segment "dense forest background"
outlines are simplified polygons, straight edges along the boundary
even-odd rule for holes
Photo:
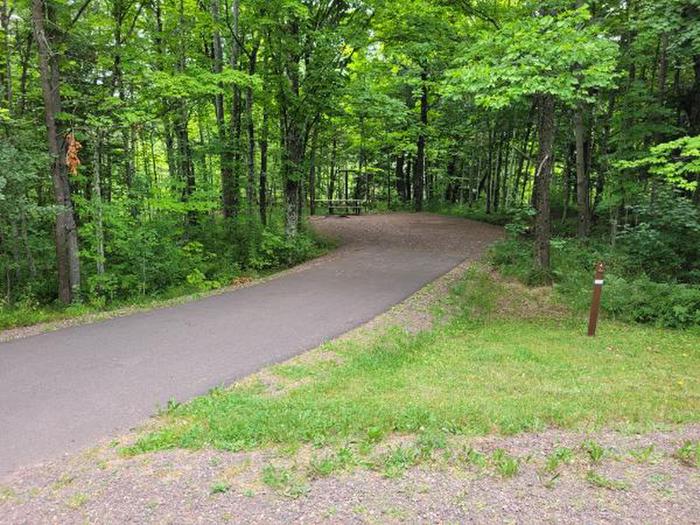
[[[594,261],[604,259],[610,268],[606,310],[619,316],[676,327],[700,323],[700,0],[507,1],[503,0],[1,0],[0,11],[0,276],[4,313],[35,311],[44,305],[69,304],[101,308],[120,302],[223,286],[245,273],[290,265],[315,253],[318,243],[303,225],[306,215],[325,212],[328,199],[361,199],[373,210],[428,210],[464,215],[508,225],[509,240],[497,246],[492,258],[502,270],[534,284],[555,280],[573,302],[585,302]],[[22,316],[3,321],[5,326],[24,321]]]

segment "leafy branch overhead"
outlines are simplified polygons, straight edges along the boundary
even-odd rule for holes
[[[554,15],[520,17],[503,25],[498,31],[485,33],[476,44],[470,44],[457,61],[457,67],[448,72],[450,81],[445,88],[446,95],[453,96],[472,94],[478,105],[493,109],[502,109],[527,97],[538,95],[551,95],[564,104],[572,107],[582,102],[594,102],[600,91],[615,89],[617,76],[618,46],[606,36],[598,25],[589,23],[591,16],[587,7]]]

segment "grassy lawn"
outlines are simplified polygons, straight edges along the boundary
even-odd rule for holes
[[[337,446],[352,443],[370,446],[394,434],[412,433],[429,440],[450,435],[514,434],[553,427],[580,430],[611,428],[634,432],[700,420],[700,336],[694,333],[603,321],[598,338],[586,338],[584,324],[564,312],[551,309],[550,297],[541,300],[542,293],[498,280],[484,270],[470,271],[451,296],[452,318],[428,332],[410,335],[396,329],[367,340],[333,342],[322,349],[315,359],[272,367],[271,374],[280,384],[274,393],[265,382],[248,382],[169,408],[157,430],[145,434],[124,452],[134,453],[178,447],[195,449],[208,446],[228,450],[244,450],[274,445],[297,447],[304,444]]]

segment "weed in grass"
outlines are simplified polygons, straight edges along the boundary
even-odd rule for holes
[[[84,506],[89,501],[89,497],[85,494],[79,492],[72,495],[66,502],[66,506],[71,509],[76,510]]]
[[[75,478],[67,474],[63,474],[58,480],[53,483],[53,490],[60,490],[72,484]]]
[[[368,443],[376,444],[382,439],[384,435],[384,431],[379,427],[374,426],[367,429],[367,437],[366,439]]]
[[[313,457],[310,463],[310,472],[313,477],[325,477],[331,474],[335,471],[348,469],[357,464],[357,460],[352,450],[347,446],[339,449],[337,453],[320,457]]]
[[[248,488],[248,489],[243,490],[242,494],[246,497],[253,497],[255,496],[255,492],[251,489]]]
[[[336,463],[333,457],[324,457],[322,458],[312,458],[310,465],[311,473],[313,477],[324,477],[328,476],[333,473],[336,468]]]
[[[487,459],[485,455],[475,449],[470,447],[463,455],[463,461],[468,464],[475,466],[481,469],[485,468],[487,464]]]
[[[610,490],[628,490],[628,485],[625,481],[613,480],[608,478],[598,473],[593,470],[589,470],[586,476],[586,480],[592,485]]]
[[[355,465],[357,462],[355,455],[350,447],[346,446],[339,449],[337,453],[336,458],[338,465],[342,468],[348,468]]]
[[[263,468],[262,477],[262,481],[276,492],[290,498],[297,498],[308,493],[309,489],[307,484],[296,476],[288,469],[284,467],[276,467],[272,465],[267,465]]]
[[[447,439],[443,432],[424,432],[419,437],[416,444],[423,459],[430,459],[434,450],[445,450],[447,446]]]
[[[684,464],[688,466],[697,468],[700,467],[700,441],[686,441],[681,448],[676,451],[675,456],[677,458]]]
[[[645,463],[650,462],[653,458],[655,448],[653,444],[649,445],[649,446],[636,449],[630,451],[630,455],[634,458],[636,462],[641,463]]]
[[[375,444],[365,440],[363,440],[358,444],[357,448],[359,456],[365,457],[369,456],[373,451],[375,447]]]
[[[16,494],[14,490],[12,488],[4,486],[0,486],[0,502],[8,501],[12,499],[16,498]]]
[[[519,462],[518,458],[511,456],[504,450],[499,448],[494,451],[491,457],[491,461],[500,475],[505,478],[513,477],[518,474],[519,468]]]
[[[407,447],[397,446],[393,448],[381,458],[381,466],[384,476],[388,478],[396,478],[401,476],[407,468],[416,464],[421,460],[420,449],[411,446]]]
[[[547,471],[552,473],[556,471],[562,463],[565,464],[569,464],[573,462],[574,457],[573,452],[570,448],[564,447],[556,448],[555,451],[548,456],[546,461],[545,468]]]
[[[671,475],[663,473],[656,473],[649,476],[649,482],[656,487],[657,491],[667,497],[670,497],[673,493],[673,489],[669,486],[669,482],[673,479]]]
[[[263,483],[276,490],[282,489],[292,480],[292,474],[287,468],[281,467],[276,467],[272,465],[267,465],[263,468],[262,475],[262,479]]]
[[[592,440],[588,440],[583,443],[582,446],[583,449],[587,454],[592,463],[596,464],[600,463],[603,458],[605,454],[605,450],[601,445],[596,442]]]
[[[210,494],[214,495],[217,494],[222,494],[228,492],[232,486],[228,482],[224,481],[216,481],[211,485],[210,490]]]

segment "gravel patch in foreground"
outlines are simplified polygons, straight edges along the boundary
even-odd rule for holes
[[[109,447],[37,470],[22,472],[0,490],[0,523],[292,523],[408,523],[503,522],[531,523],[552,522],[581,523],[697,523],[700,512],[700,470],[682,463],[673,453],[687,440],[700,440],[700,424],[661,432],[631,436],[613,432],[576,433],[553,430],[514,437],[489,437],[451,442],[449,458],[445,451],[434,451],[433,460],[407,470],[400,478],[390,479],[377,472],[361,468],[320,479],[304,479],[305,466],[277,452],[231,453],[209,450],[194,452],[176,450],[123,459]],[[515,476],[505,479],[493,466],[467,461],[463,452],[473,447],[488,458],[499,447],[518,460],[521,466]],[[261,482],[263,469],[270,464],[287,464],[299,483],[284,495]],[[546,469],[548,455],[564,446],[572,449],[573,459],[552,471]],[[593,438],[606,452],[602,460],[595,464],[580,445]],[[591,472],[611,486],[601,486],[591,481]],[[650,454],[639,454],[642,449],[651,450]]]

